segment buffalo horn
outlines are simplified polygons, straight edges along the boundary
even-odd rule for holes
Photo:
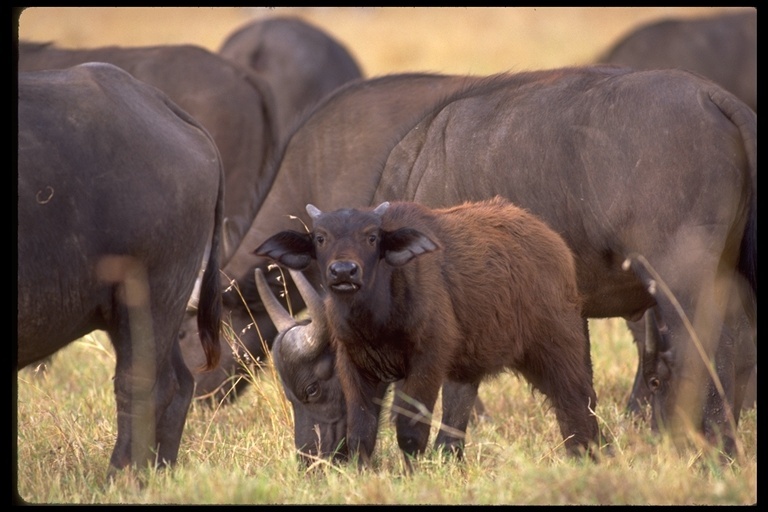
[[[384,202],[383,202],[379,205],[373,210],[373,213],[379,216],[383,215],[389,207],[390,203],[386,201]]]
[[[327,347],[329,336],[324,327],[325,318],[323,301],[321,297],[305,277],[302,272],[289,269],[290,274],[306,305],[311,321],[302,332],[302,339],[299,347],[299,342],[297,342],[297,347],[306,357],[313,358],[318,356]]]
[[[646,312],[646,332],[645,351],[649,355],[655,356],[670,349],[666,340],[666,333],[667,329],[660,317],[660,313],[657,306],[655,306]]]
[[[307,204],[306,206],[306,210],[312,219],[315,219],[322,214],[322,213],[318,208],[311,204]]]
[[[297,324],[295,320],[283,307],[273,294],[265,278],[261,269],[255,268],[255,280],[260,297],[270,318],[279,331],[285,331],[291,328]]]
[[[323,318],[324,310],[323,300],[301,271],[289,269],[290,274],[306,305],[309,313],[310,318],[316,321]]]

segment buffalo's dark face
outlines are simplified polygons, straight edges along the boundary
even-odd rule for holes
[[[334,367],[334,353],[328,344],[319,352],[297,350],[296,338],[305,338],[308,325],[298,325],[278,335],[273,346],[273,360],[281,380],[285,394],[292,406],[294,414],[294,435],[295,445],[302,461],[309,465],[318,457],[344,460],[347,456],[347,448],[344,440],[346,436],[346,405],[341,386]]]
[[[381,217],[373,213],[354,212],[350,210],[340,210],[316,217],[312,236],[317,262],[327,289],[333,293],[342,296],[356,293],[363,288],[367,289],[380,258],[381,226]]]
[[[381,261],[395,268],[404,265],[416,257],[436,250],[438,245],[421,232],[407,227],[403,227],[390,231],[382,229],[383,216],[390,206],[388,201],[371,210],[341,209],[325,214],[310,204],[306,208],[313,220],[313,231],[311,235],[313,246],[312,257],[316,260],[326,288],[340,298],[362,292],[366,295],[375,287],[376,275]]]

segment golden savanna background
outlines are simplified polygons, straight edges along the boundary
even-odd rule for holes
[[[703,7],[641,7],[597,8],[525,7],[375,8],[349,7],[269,8],[263,7],[211,8],[94,8],[72,7],[68,8],[29,8],[20,15],[18,31],[21,39],[36,41],[53,41],[64,47],[91,47],[107,45],[197,44],[215,52],[229,34],[243,24],[255,18],[286,15],[297,16],[321,28],[343,43],[358,61],[366,76],[408,71],[429,71],[449,73],[488,74],[509,70],[518,71],[589,63],[625,33],[642,23],[669,16],[692,17],[745,8]]]

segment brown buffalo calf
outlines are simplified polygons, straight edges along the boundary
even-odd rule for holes
[[[363,461],[370,459],[376,441],[382,384],[403,379],[401,405],[405,410],[396,420],[398,444],[408,458],[425,450],[429,433],[429,422],[418,421],[425,409],[431,414],[441,386],[468,406],[456,407],[446,403],[441,432],[435,443],[462,453],[463,437],[481,380],[508,369],[519,373],[551,401],[568,451],[578,456],[599,442],[599,428],[592,410],[596,405],[589,348],[572,254],[562,238],[539,219],[498,196],[491,200],[434,210],[412,202],[384,203],[374,209],[341,209],[326,214],[309,204],[306,209],[314,221],[311,234],[285,230],[269,238],[255,252],[294,270],[305,269],[316,259],[327,294],[323,312],[313,312],[313,323],[303,328],[321,331],[306,337],[313,340],[311,352],[335,351],[336,370],[346,403],[346,431],[324,432],[320,422],[320,437],[330,446],[338,446],[345,433],[349,450]],[[282,375],[288,396],[301,397],[307,395]],[[275,360],[278,369],[290,362]]]

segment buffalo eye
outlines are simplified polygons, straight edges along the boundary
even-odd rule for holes
[[[378,238],[379,237],[375,234],[371,234],[370,236],[369,234],[367,240],[370,246],[375,246],[377,242]]]
[[[305,388],[305,392],[307,399],[312,400],[316,399],[320,393],[320,387],[318,383],[314,382],[309,385]]]
[[[318,246],[322,246],[325,242],[325,238],[323,235],[317,234],[314,236],[315,242],[315,244]]]
[[[655,392],[660,386],[660,379],[657,377],[651,377],[648,381],[648,386],[651,392]]]

